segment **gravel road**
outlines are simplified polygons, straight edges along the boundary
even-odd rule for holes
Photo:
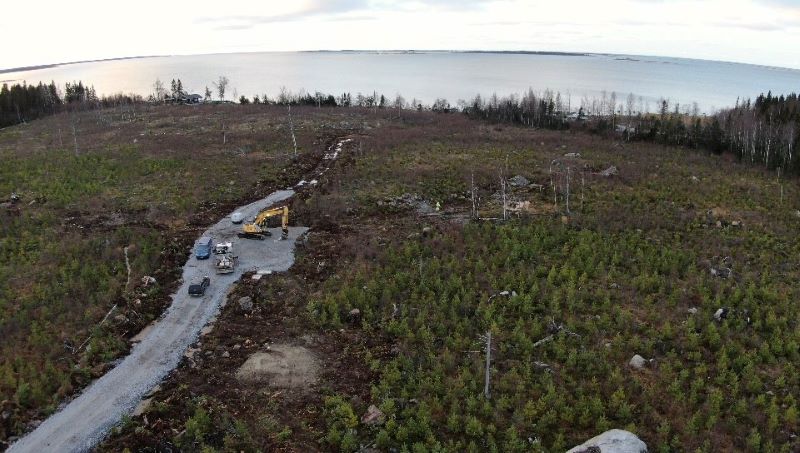
[[[70,452],[90,450],[102,440],[111,428],[117,424],[125,414],[130,414],[145,395],[177,367],[185,351],[198,337],[199,332],[218,312],[231,285],[238,280],[243,272],[256,269],[262,270],[285,271],[293,264],[295,240],[306,232],[308,228],[298,227],[290,228],[289,240],[279,242],[280,228],[273,229],[273,236],[264,241],[241,239],[235,236],[241,226],[232,224],[229,215],[204,232],[203,236],[212,236],[215,242],[232,241],[234,253],[239,256],[239,264],[233,274],[216,275],[213,268],[214,257],[200,261],[190,255],[183,271],[183,284],[172,297],[172,304],[143,340],[115,367],[84,390],[82,394],[47,419],[33,431],[11,446],[7,452]],[[260,210],[290,198],[294,194],[294,190],[281,190],[271,194],[266,198],[237,209],[245,215],[246,221],[250,221]],[[211,279],[211,284],[203,298],[191,298],[187,293],[190,282],[207,274]]]

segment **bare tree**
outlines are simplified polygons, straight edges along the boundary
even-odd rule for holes
[[[471,190],[472,212],[472,216],[473,220],[478,218],[477,204],[476,195],[476,191],[474,179],[474,169],[471,174]]]
[[[166,92],[166,90],[163,83],[157,78],[153,84],[154,98],[156,102],[163,102]]]
[[[225,97],[225,92],[229,83],[229,79],[225,76],[221,75],[217,81],[213,83],[217,91],[220,101],[223,101]]]
[[[290,130],[293,142],[294,151],[294,155],[296,158],[297,154],[297,146],[296,137],[294,131],[292,118],[291,113],[291,105],[288,105],[288,116],[290,128]]]
[[[74,153],[76,157],[80,154],[79,153],[77,138],[77,123],[78,119],[77,119],[75,114],[73,113],[70,117],[71,128],[73,137],[74,149]]]
[[[629,118],[629,119],[633,116],[635,103],[635,98],[633,94],[634,93],[629,93],[626,100],[626,113]]]
[[[490,396],[490,385],[491,363],[491,350],[492,332],[490,327],[487,332],[485,338],[486,342],[485,351],[485,377],[484,396],[487,400]]]

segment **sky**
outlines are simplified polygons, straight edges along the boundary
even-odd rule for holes
[[[45,0],[34,4],[39,13],[33,16],[28,2],[7,2],[0,17],[0,36],[5,44],[0,55],[0,68],[131,56],[273,51],[362,49],[367,50],[518,50],[611,53],[698,58],[800,68],[800,0],[448,0],[303,0],[283,1],[139,0],[132,2],[81,0]]]

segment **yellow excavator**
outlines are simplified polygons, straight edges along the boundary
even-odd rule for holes
[[[242,232],[238,233],[238,237],[243,238],[264,240],[267,237],[272,235],[267,229],[267,222],[270,217],[281,216],[281,226],[282,230],[281,239],[288,239],[288,229],[289,211],[288,206],[283,206],[262,211],[258,214],[252,223],[247,223],[243,225]]]

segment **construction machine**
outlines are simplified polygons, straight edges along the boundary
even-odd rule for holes
[[[262,240],[271,235],[267,228],[267,223],[269,218],[277,216],[281,216],[281,226],[282,230],[281,239],[288,239],[288,229],[289,211],[288,206],[283,206],[262,211],[257,215],[252,223],[247,223],[243,225],[242,232],[238,233],[238,237],[242,238],[257,239]]]

